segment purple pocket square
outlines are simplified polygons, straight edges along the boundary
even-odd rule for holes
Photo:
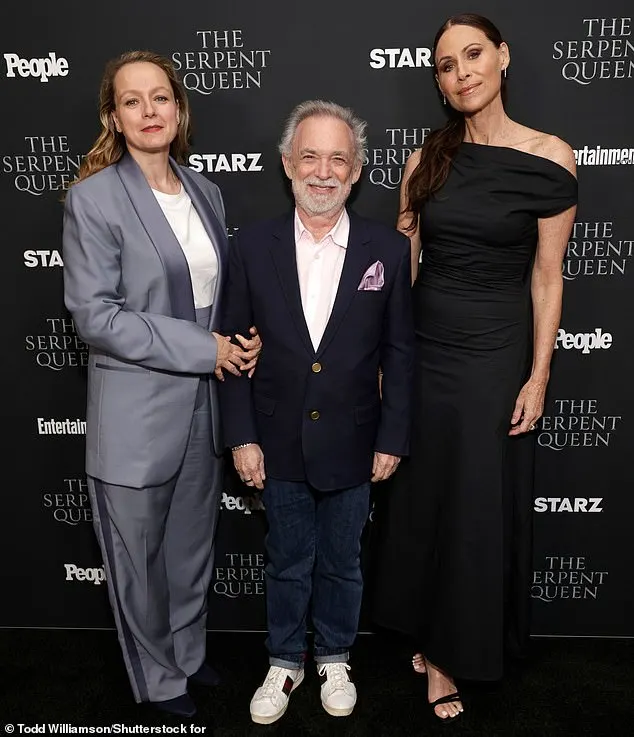
[[[365,272],[358,287],[358,291],[380,291],[384,285],[384,268],[381,261],[376,261]]]

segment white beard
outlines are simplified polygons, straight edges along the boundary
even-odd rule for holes
[[[296,203],[302,209],[310,215],[322,215],[339,209],[344,206],[351,190],[351,185],[349,181],[344,184],[332,176],[330,179],[322,181],[312,178],[301,180],[296,178],[292,178],[292,188]],[[332,188],[325,193],[316,193],[310,190],[309,185],[327,186]]]

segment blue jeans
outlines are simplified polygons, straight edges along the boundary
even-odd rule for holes
[[[314,631],[314,657],[316,662],[347,662],[349,650],[357,634],[363,585],[360,563],[360,538],[369,513],[370,484],[333,492],[320,492],[303,482],[290,482],[267,478],[263,497],[269,528],[266,538],[267,563],[266,572],[267,617],[269,635],[266,642],[270,664],[292,669],[303,665],[307,652],[306,628],[309,605]]]

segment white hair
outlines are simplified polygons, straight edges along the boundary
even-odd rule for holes
[[[364,152],[367,142],[365,131],[367,123],[356,115],[351,109],[330,101],[318,100],[308,100],[297,105],[290,114],[285,124],[283,132],[278,148],[281,154],[287,157],[291,155],[293,142],[297,128],[302,121],[311,117],[330,117],[338,119],[344,122],[352,132],[354,140],[355,158],[356,163],[362,164],[364,160]]]

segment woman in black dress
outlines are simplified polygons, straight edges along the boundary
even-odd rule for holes
[[[440,719],[456,717],[463,709],[453,678],[492,680],[502,677],[504,654],[520,654],[528,638],[531,549],[533,438],[531,431],[541,415],[562,302],[562,263],[575,212],[577,188],[573,150],[562,140],[513,122],[504,112],[503,93],[510,52],[496,27],[485,18],[467,13],[447,20],[433,42],[436,80],[451,115],[447,125],[431,134],[405,165],[398,227],[411,237],[417,347],[411,459],[399,470],[379,509],[379,551],[373,615],[378,624],[413,636],[422,651],[414,656],[414,669],[428,674],[428,699]]]

